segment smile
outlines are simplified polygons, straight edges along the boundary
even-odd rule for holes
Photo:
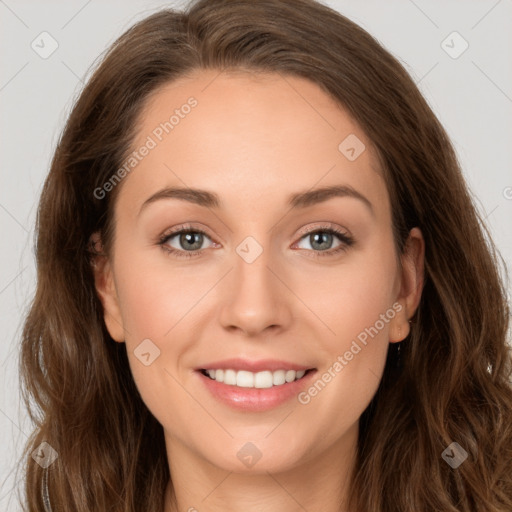
[[[264,370],[256,372],[251,372],[246,370],[222,369],[199,369],[194,372],[199,378],[209,395],[217,401],[234,409],[246,412],[264,412],[277,407],[297,397],[299,393],[311,385],[312,378],[317,373],[317,369],[299,370]]]
[[[263,389],[277,386],[281,386],[300,379],[304,377],[307,372],[312,370],[280,370],[272,371],[268,370],[257,372],[252,372],[243,370],[237,371],[233,369],[204,369],[200,371],[206,376],[217,382],[239,387]]]

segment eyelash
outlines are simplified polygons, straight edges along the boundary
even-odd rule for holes
[[[314,251],[315,257],[331,257],[336,255],[342,251],[346,251],[349,247],[353,245],[355,241],[353,237],[342,231],[330,226],[318,226],[301,235],[299,241],[311,234],[318,233],[327,233],[335,235],[342,243],[338,248],[325,251]],[[186,233],[199,233],[211,238],[206,232],[201,229],[187,226],[181,226],[176,230],[163,235],[159,238],[158,245],[170,255],[174,255],[175,257],[187,259],[199,256],[205,249],[194,251],[183,251],[171,248],[165,244],[172,238],[178,235]]]

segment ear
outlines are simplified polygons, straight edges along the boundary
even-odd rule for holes
[[[125,342],[124,328],[113,274],[111,261],[103,252],[100,235],[97,231],[90,236],[90,245],[93,249],[93,257],[91,262],[94,275],[95,287],[103,306],[105,324],[110,335],[117,342]]]
[[[401,307],[396,309],[397,313],[390,323],[389,338],[389,342],[399,342],[408,336],[410,329],[409,319],[413,316],[417,309],[420,301],[424,283],[424,260],[425,246],[423,236],[421,231],[418,227],[414,227],[410,232],[405,244],[403,252],[400,256],[401,264],[400,288],[397,300]]]

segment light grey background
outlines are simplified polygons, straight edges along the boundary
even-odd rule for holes
[[[0,0],[0,47],[2,63],[0,79],[1,142],[0,191],[0,314],[2,330],[0,350],[0,509],[10,512],[19,509],[15,492],[20,483],[15,481],[14,465],[32,428],[20,403],[17,368],[21,322],[35,288],[35,271],[32,247],[35,215],[38,198],[54,147],[73,100],[80,90],[87,71],[109,44],[136,21],[164,6],[181,6],[184,2],[165,2],[153,0],[106,1],[94,0],[28,1]],[[371,33],[393,54],[398,57],[415,80],[452,139],[470,187],[477,198],[479,207],[509,268],[512,260],[512,170],[512,0],[433,1],[419,0],[370,1],[332,0],[324,2],[346,15]],[[44,30],[58,42],[58,49],[44,60],[30,46]],[[455,30],[470,46],[456,60],[447,54],[441,43]],[[461,48],[462,40],[452,37],[444,44],[452,46],[452,52]]]

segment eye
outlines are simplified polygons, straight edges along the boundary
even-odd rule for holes
[[[211,241],[211,239],[207,233],[201,229],[187,226],[180,226],[169,233],[163,234],[158,243],[167,253],[171,254],[177,258],[189,258],[200,256],[204,250],[203,245],[205,237]],[[308,231],[300,238],[299,243],[304,240],[310,242],[315,257],[334,256],[342,251],[346,251],[355,241],[352,236],[337,228],[329,226],[316,226],[315,228]],[[333,249],[330,249],[334,239],[338,239],[339,245]],[[171,245],[171,240],[175,245]]]
[[[300,240],[309,241],[310,245],[315,253],[315,257],[333,256],[347,249],[354,244],[354,239],[348,234],[336,228],[329,226],[318,227],[318,226],[313,229],[308,231]],[[339,239],[339,245],[333,249],[330,249],[335,238]]]
[[[190,258],[200,255],[203,251],[202,247],[205,237],[210,239],[206,232],[200,229],[187,226],[182,226],[169,233],[167,233],[162,236],[159,241],[159,245],[170,254],[172,254],[178,258]],[[177,247],[169,244],[170,240],[179,246]]]

